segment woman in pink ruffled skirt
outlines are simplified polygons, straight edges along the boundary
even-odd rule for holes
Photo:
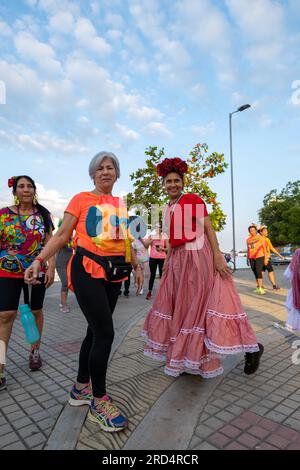
[[[170,198],[165,214],[165,222],[170,240],[170,248],[164,267],[164,271],[155,300],[145,320],[143,332],[147,342],[143,353],[157,360],[166,361],[165,373],[176,377],[184,372],[199,375],[206,378],[217,376],[224,371],[218,358],[228,354],[245,353],[245,374],[252,374],[258,369],[260,358],[263,352],[263,346],[258,343],[249,322],[220,249],[203,200],[195,194],[183,194],[184,175],[187,171],[187,163],[178,158],[164,160],[157,168],[158,175],[162,176],[165,189]]]

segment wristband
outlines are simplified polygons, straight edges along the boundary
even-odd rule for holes
[[[41,265],[45,262],[44,261],[39,255],[38,257],[36,257],[34,261],[38,261]]]

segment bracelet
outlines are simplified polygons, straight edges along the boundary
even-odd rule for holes
[[[41,266],[44,262],[44,260],[39,256],[37,257],[36,257],[34,261],[36,261],[40,262]]]

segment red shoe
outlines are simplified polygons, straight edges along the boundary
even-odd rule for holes
[[[147,295],[146,296],[146,300],[150,300],[151,298],[151,291],[148,291]]]

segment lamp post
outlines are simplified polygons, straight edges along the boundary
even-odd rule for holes
[[[232,220],[233,242],[233,256],[234,270],[236,270],[236,255],[235,234],[235,222],[234,201],[234,193],[233,172],[233,168],[232,147],[232,115],[238,112],[244,111],[246,109],[250,108],[251,106],[250,104],[247,104],[240,106],[236,111],[229,113],[229,122],[230,144],[230,155],[231,177],[231,188],[232,210]]]

